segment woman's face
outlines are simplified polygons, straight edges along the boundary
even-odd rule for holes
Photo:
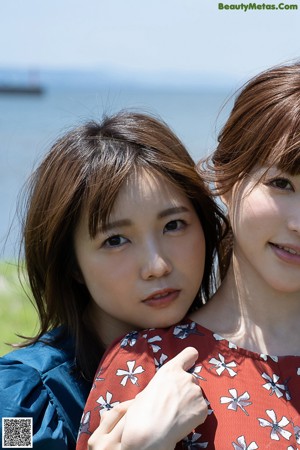
[[[234,252],[246,274],[251,274],[253,285],[262,281],[268,289],[272,289],[279,292],[300,293],[300,175],[292,175],[284,173],[275,167],[269,168],[265,167],[253,171],[235,190],[229,203],[229,213],[234,235]]]
[[[95,238],[91,239],[88,230],[87,217],[84,213],[74,235],[75,252],[83,279],[91,295],[93,307],[93,323],[103,324],[104,317],[109,321],[116,319],[127,324],[130,331],[134,328],[166,327],[179,321],[184,317],[198,293],[203,276],[205,257],[205,239],[200,221],[190,200],[164,178],[142,170],[131,175],[120,191],[114,205],[106,228],[98,232]]]

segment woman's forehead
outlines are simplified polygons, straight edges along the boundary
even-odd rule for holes
[[[152,171],[147,169],[138,169],[131,173],[124,182],[119,191],[112,208],[112,213],[121,205],[125,203],[134,205],[137,203],[145,203],[155,200],[158,202],[164,200],[174,201],[178,200],[182,201],[186,196],[178,186],[161,173]]]

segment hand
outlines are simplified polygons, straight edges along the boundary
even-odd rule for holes
[[[145,389],[136,396],[135,400],[131,403],[125,416],[124,430],[122,436],[122,450],[173,450],[177,443],[205,420],[207,416],[207,405],[197,381],[194,376],[186,371],[192,367],[197,359],[198,353],[196,349],[188,347],[167,363],[161,367]]]
[[[116,406],[112,409],[104,412],[101,417],[101,423],[95,431],[91,436],[88,441],[88,450],[121,450],[121,440],[125,422],[125,414],[127,411],[129,406],[135,400],[128,400],[130,401],[123,402]]]
[[[136,396],[134,400],[123,402],[107,412],[103,413],[100,426],[95,431],[88,441],[88,450],[173,450],[178,442],[204,421],[207,416],[207,405],[203,397],[201,389],[193,375],[187,372],[194,364],[198,356],[197,350],[189,346],[163,366],[159,370],[144,390]]]

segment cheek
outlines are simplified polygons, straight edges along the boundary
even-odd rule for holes
[[[199,232],[195,233],[188,241],[183,243],[181,247],[177,248],[178,259],[187,273],[192,275],[190,276],[197,279],[202,277],[204,269],[205,261],[205,254],[206,252],[204,235],[201,229]]]
[[[270,226],[270,220],[273,221],[278,213],[276,206],[268,199],[262,195],[255,195],[253,194],[236,204],[229,212],[229,217],[234,233],[246,232],[250,227],[253,233],[262,228],[265,227],[265,222],[268,221]]]
[[[94,298],[97,293],[99,294],[99,289],[104,286],[109,279],[109,275],[111,278],[113,271],[108,272],[106,265],[101,264],[101,260],[94,255],[80,254],[82,255],[78,255],[78,263],[86,286],[89,291],[91,296]]]

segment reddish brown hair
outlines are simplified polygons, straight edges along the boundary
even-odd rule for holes
[[[203,174],[209,181],[218,181],[218,193],[224,193],[230,190],[236,182],[242,179],[256,166],[275,165],[286,173],[300,174],[300,62],[269,69],[250,80],[242,89],[235,102],[229,117],[218,138],[219,144],[216,150],[209,159],[205,162]]]

